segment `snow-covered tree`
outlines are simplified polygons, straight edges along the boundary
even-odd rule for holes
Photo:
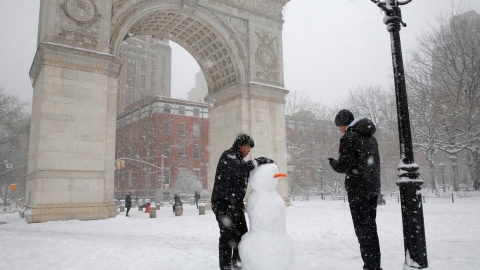
[[[30,116],[24,110],[28,103],[20,101],[17,97],[6,93],[4,89],[0,87],[0,148],[6,144],[13,143],[17,142],[20,134],[25,134],[29,129],[30,123],[26,121],[21,121]]]
[[[459,186],[457,157],[461,151],[471,151],[478,143],[480,135],[480,15],[474,11],[463,12],[461,5],[453,8],[451,14],[438,18],[438,26],[433,27],[419,38],[419,45],[417,49],[411,52],[411,60],[407,72],[408,85],[411,92],[413,113],[414,139],[417,145],[421,147],[431,166],[431,170],[434,170],[435,156],[439,150],[448,154],[452,164],[453,182],[454,190],[458,190]]]
[[[190,171],[184,170],[183,170],[179,172],[179,177],[177,181],[172,185],[174,185],[172,190],[176,193],[180,193],[193,194],[196,192],[194,191],[199,191],[203,190],[203,185],[202,183],[195,174]]]
[[[0,187],[2,187],[4,192],[0,193],[0,197],[4,197],[9,185],[14,183],[19,185],[15,192],[10,193],[9,199],[23,199],[25,195],[25,182],[27,171],[28,149],[30,122],[30,115],[25,111],[25,107],[29,104],[21,101],[16,97],[7,93],[0,87],[0,159],[1,163],[0,172]],[[2,164],[7,159],[9,167],[5,168],[7,164]]]

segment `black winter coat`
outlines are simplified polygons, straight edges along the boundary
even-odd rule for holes
[[[255,168],[253,163],[251,160],[246,162],[243,159],[240,151],[233,147],[223,152],[220,158],[217,166],[214,185],[212,193],[212,207],[215,211],[215,207],[217,204],[226,203],[232,205],[239,205],[243,203],[247,188],[249,175],[251,171]]]
[[[346,174],[345,181],[345,185],[348,195],[366,196],[379,194],[381,186],[380,177],[380,159],[377,141],[373,135],[376,131],[376,127],[369,119],[363,118],[358,118],[353,121],[347,129],[345,134],[340,141],[340,156],[338,160],[333,160],[329,163],[336,172]]]
[[[131,208],[131,195],[127,193],[125,201],[125,207],[129,208],[130,206]]]

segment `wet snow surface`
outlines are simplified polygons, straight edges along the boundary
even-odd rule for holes
[[[28,224],[15,213],[0,214],[0,258],[2,269],[130,269],[207,270],[218,269],[218,252],[217,248],[219,233],[214,214],[210,211],[206,211],[206,215],[199,215],[195,205],[184,204],[184,215],[176,218],[171,211],[171,206],[167,204],[158,212],[156,219],[150,219],[148,214],[133,208],[128,219],[123,212],[113,219],[93,221],[68,221]],[[342,200],[322,201],[310,198],[309,202],[296,200],[291,207],[287,207],[287,232],[294,240],[295,259],[294,270],[326,269],[333,270],[350,270],[362,268],[362,262],[347,203]],[[467,270],[480,269],[480,196],[471,198],[455,198],[455,204],[449,199],[427,199],[424,208],[428,256],[430,269],[439,270]],[[386,194],[386,204],[378,207],[378,224],[382,255],[382,265],[384,270],[401,269],[404,261],[400,204],[396,198]]]

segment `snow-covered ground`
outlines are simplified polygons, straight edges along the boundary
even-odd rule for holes
[[[219,233],[213,212],[207,211],[206,215],[199,215],[196,207],[185,204],[184,216],[175,217],[168,204],[157,213],[157,219],[150,219],[149,215],[132,208],[128,219],[123,212],[113,219],[93,221],[68,221],[28,224],[15,213],[0,214],[0,269],[130,269],[207,270],[218,269],[217,248]],[[294,270],[353,270],[362,268],[362,263],[347,204],[340,200],[313,200],[307,201],[295,201],[292,206],[287,208],[287,232],[294,238],[295,262]],[[429,269],[438,270],[469,270],[480,269],[480,196],[468,198],[455,198],[455,204],[449,199],[427,198],[424,208]],[[386,195],[387,203],[378,208],[378,223],[382,254],[382,266],[384,270],[402,269],[404,259],[403,248],[403,238],[400,205],[395,197]]]

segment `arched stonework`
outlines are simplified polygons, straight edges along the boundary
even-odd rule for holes
[[[236,134],[242,131],[251,134],[257,144],[248,158],[266,156],[274,159],[282,172],[286,173],[286,154],[284,105],[287,92],[283,87],[283,67],[281,33],[283,22],[281,10],[289,0],[165,0],[161,1],[127,0],[42,0],[41,4],[38,48],[30,73],[34,90],[27,184],[27,207],[24,214],[27,222],[42,222],[52,220],[85,219],[99,219],[112,217],[117,214],[113,202],[113,189],[117,87],[119,72],[122,62],[117,56],[122,41],[132,35],[152,35],[158,38],[167,38],[184,47],[197,61],[205,74],[209,92],[206,100],[210,105],[210,122],[209,191],[213,186],[213,179],[218,158],[223,151],[231,146]],[[282,179],[276,188],[288,204],[288,185],[286,179]]]
[[[236,84],[241,81],[241,77],[245,77],[246,70],[245,53],[237,44],[232,44],[235,39],[227,39],[233,34],[228,32],[229,29],[224,27],[221,21],[210,12],[200,7],[196,8],[194,13],[189,14],[167,4],[151,3],[140,7],[125,16],[120,24],[116,26],[113,39],[111,45],[111,50],[115,56],[120,43],[131,35],[152,35],[157,38],[161,39],[165,38],[173,41],[185,48],[196,59],[205,75],[209,91],[214,93],[222,89]]]

